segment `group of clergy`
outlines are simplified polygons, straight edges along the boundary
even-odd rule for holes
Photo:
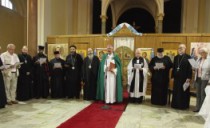
[[[104,54],[101,60],[93,54],[93,49],[89,48],[87,57],[83,59],[80,54],[75,53],[77,48],[74,44],[70,46],[70,53],[65,60],[62,59],[59,51],[54,51],[55,56],[50,62],[44,52],[44,46],[39,46],[37,55],[32,58],[28,53],[28,49],[25,45],[22,49],[22,53],[17,56],[14,52],[15,48],[14,44],[9,44],[6,52],[1,54],[0,64],[2,72],[0,72],[0,107],[4,107],[6,103],[10,105],[18,103],[17,101],[25,101],[34,98],[47,98],[50,94],[52,98],[67,98],[71,99],[74,98],[79,99],[83,87],[83,96],[84,100],[101,100],[108,104],[118,103],[123,101],[122,68],[121,62],[117,54],[115,53],[112,45],[107,45],[107,54]],[[174,59],[174,63],[172,63],[171,59],[163,54],[164,50],[163,48],[157,48],[157,55],[149,62],[142,56],[141,49],[136,49],[134,58],[130,62],[127,68],[128,77],[128,81],[127,85],[129,94],[129,101],[132,103],[141,103],[146,93],[148,77],[147,79],[149,69],[152,74],[151,80],[152,84],[152,88],[151,103],[157,105],[166,105],[167,103],[169,80],[169,72],[172,68],[173,88],[173,97],[171,107],[179,109],[185,109],[189,108],[190,96],[190,88],[183,89],[183,85],[190,82],[192,75],[192,67],[188,61],[191,57],[186,52],[186,46],[182,43],[178,48],[178,54]]]

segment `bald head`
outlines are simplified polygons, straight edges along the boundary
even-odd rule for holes
[[[93,49],[92,48],[88,48],[88,55],[92,55],[93,53]]]
[[[22,48],[22,52],[23,54],[27,54],[28,52],[28,47],[27,46],[23,46]]]
[[[110,43],[108,46],[107,44],[107,50],[108,54],[112,54],[113,52],[113,47]]]
[[[179,55],[180,54],[184,54],[186,51],[186,45],[184,44],[180,44],[178,50]]]
[[[141,49],[139,48],[137,48],[135,52],[135,55],[138,59],[141,55]]]
[[[12,55],[15,51],[15,45],[13,44],[8,44],[7,47],[7,51]]]

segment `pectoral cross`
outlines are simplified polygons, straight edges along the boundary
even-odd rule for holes
[[[177,70],[178,71],[181,69],[178,67]]]

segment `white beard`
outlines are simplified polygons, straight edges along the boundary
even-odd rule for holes
[[[165,56],[156,56],[159,58],[163,58]]]
[[[88,57],[88,58],[92,60],[93,58],[93,54],[89,54]]]

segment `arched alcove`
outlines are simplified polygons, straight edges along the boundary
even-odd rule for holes
[[[138,31],[144,33],[155,33],[155,21],[153,17],[149,12],[144,9],[140,8],[134,8],[130,9],[124,12],[119,18],[117,22],[117,24],[119,24],[125,22],[129,23],[130,24]]]

